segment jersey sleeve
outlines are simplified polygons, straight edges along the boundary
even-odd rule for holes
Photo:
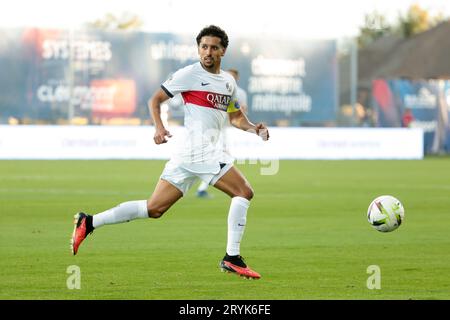
[[[190,70],[193,68],[189,67],[184,68],[180,69],[171,75],[166,81],[161,84],[161,87],[166,93],[171,98],[180,93],[190,90],[192,80],[192,76]]]

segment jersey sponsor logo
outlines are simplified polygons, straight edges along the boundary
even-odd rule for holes
[[[226,112],[231,100],[231,96],[211,92],[203,91],[189,91],[181,93],[186,104],[189,103],[202,107],[207,107],[217,109]]]
[[[217,108],[221,108],[222,110],[221,106],[224,106],[226,111],[226,109],[230,102],[231,96],[214,93],[208,93],[206,96],[207,100],[211,103]]]

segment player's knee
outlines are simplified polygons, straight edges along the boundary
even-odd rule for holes
[[[163,215],[165,211],[159,210],[153,210],[149,211],[149,217],[152,218],[159,218]]]
[[[240,193],[242,194],[240,196],[248,200],[250,200],[254,197],[254,193],[253,189],[250,186],[246,186],[246,188],[242,189]]]
[[[166,208],[159,206],[153,206],[149,205],[147,208],[148,210],[148,214],[150,218],[160,218],[167,210]]]

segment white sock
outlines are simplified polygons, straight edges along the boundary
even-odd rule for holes
[[[140,200],[138,201],[130,201],[122,203],[115,207],[100,213],[93,215],[93,227],[96,228],[109,224],[115,224],[119,223],[128,222],[131,220],[142,218],[149,218],[147,208],[147,200]]]
[[[232,256],[240,254],[240,244],[245,228],[247,212],[250,204],[250,201],[242,197],[233,197],[231,203],[229,211],[228,220],[228,230],[227,247],[226,251],[228,255],[232,255]]]
[[[202,181],[197,190],[198,192],[205,191],[206,191],[209,185],[209,184],[203,181]]]

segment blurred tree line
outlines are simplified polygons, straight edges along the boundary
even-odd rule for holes
[[[387,21],[386,17],[377,11],[365,15],[364,25],[360,27],[358,39],[358,44],[360,48],[364,48],[376,40],[386,35],[399,35],[406,38],[425,31],[448,19],[442,13],[432,16],[429,12],[415,3],[414,5],[410,6],[405,14],[400,14],[397,20],[392,24]]]
[[[88,28],[104,30],[136,30],[142,27],[143,23],[142,19],[138,15],[129,12],[125,12],[118,16],[109,12],[105,16],[93,21],[86,24]]]

